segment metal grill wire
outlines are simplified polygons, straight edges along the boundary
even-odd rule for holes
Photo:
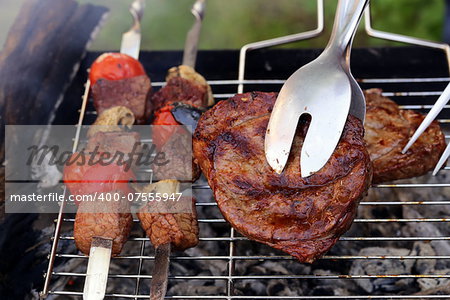
[[[330,279],[337,280],[355,280],[375,278],[450,278],[450,275],[428,274],[406,274],[402,275],[382,274],[352,275],[348,274],[330,275],[291,274],[275,275],[257,274],[243,277],[235,272],[236,263],[243,261],[291,261],[293,257],[277,254],[235,255],[237,245],[247,240],[228,226],[228,234],[223,236],[207,236],[200,234],[200,243],[215,243],[218,247],[227,245],[227,255],[214,256],[208,255],[189,256],[184,253],[170,257],[172,261],[190,261],[196,263],[203,261],[227,261],[227,270],[220,275],[185,275],[171,276],[169,281],[179,281],[202,280],[206,282],[223,285],[225,289],[217,295],[182,295],[174,296],[168,295],[166,299],[370,299],[449,299],[450,295],[380,295],[328,296],[324,295],[304,296],[250,296],[234,295],[233,284],[240,281],[266,281],[271,279],[298,280]],[[133,237],[126,243],[135,253],[114,258],[112,260],[125,260],[138,265],[134,274],[125,274],[110,271],[109,281],[131,279],[135,282],[134,293],[126,294],[112,292],[106,297],[130,299],[148,299],[148,293],[141,293],[140,289],[143,284],[148,285],[151,275],[143,274],[143,263],[155,259],[147,237]],[[53,270],[54,260],[73,258],[82,260],[87,265],[87,256],[58,252],[58,241],[73,242],[73,236],[61,232],[62,227],[73,226],[74,219],[60,213],[55,221],[56,227],[49,267],[43,294],[58,295],[82,299],[82,291],[67,291],[67,286],[54,288],[50,286],[50,278],[55,279],[63,277],[78,279],[84,277],[85,273],[57,272]],[[396,91],[398,84],[409,84],[424,85],[449,82],[450,78],[443,77],[439,78],[403,78],[360,79],[363,88],[376,87],[381,84],[385,86],[395,85],[394,89],[385,88],[384,96],[403,99],[401,108],[426,112],[432,106],[408,102],[408,98],[420,96],[434,98],[440,94],[441,90],[416,92]],[[366,243],[370,245],[381,245],[390,242],[428,241],[445,242],[450,240],[450,236],[343,236],[335,247],[351,247],[351,243]],[[415,255],[328,255],[323,257],[321,261],[351,262],[357,260],[418,260],[431,259],[450,260],[450,253],[446,255],[423,256]],[[422,199],[415,199],[411,201],[362,201],[361,206],[377,206],[389,209],[404,206],[450,206],[450,200]],[[229,86],[231,91],[247,85],[271,86],[273,90],[278,90],[284,82],[284,79],[258,80],[244,80],[222,80],[208,81],[213,90],[218,86]],[[407,219],[357,218],[353,225],[385,223],[387,227],[394,223],[450,223],[450,218],[443,218],[436,216],[436,218],[411,218]],[[410,190],[427,188],[439,191],[450,189],[450,183],[432,183],[424,181],[411,183],[373,185],[372,189],[393,191],[405,189]],[[450,118],[440,118],[439,121],[446,134],[446,141],[450,141]],[[227,224],[222,218],[205,218],[198,219],[200,224]],[[95,115],[95,111],[87,109],[84,102],[79,116],[81,125],[85,115]],[[209,202],[196,203],[198,207],[210,207],[218,209],[211,196]],[[216,100],[225,99],[234,95],[233,93],[214,94]],[[193,190],[208,190],[208,185],[195,184]],[[443,115],[450,116],[450,106],[446,105]],[[154,82],[153,87],[162,87],[165,82]],[[448,176],[450,167],[446,166],[441,172]]]
[[[191,257],[184,254],[172,256],[171,261],[228,261],[228,270],[223,275],[187,276],[171,276],[169,280],[183,280],[226,281],[226,289],[223,294],[214,296],[200,295],[167,296],[168,299],[340,299],[363,299],[371,296],[360,295],[352,297],[348,296],[250,296],[246,297],[233,295],[233,283],[242,280],[294,279],[302,280],[320,279],[331,279],[342,280],[372,278],[450,278],[450,275],[426,274],[407,274],[403,275],[381,274],[357,275],[342,274],[336,275],[306,275],[300,274],[278,275],[262,275],[243,276],[237,275],[233,272],[236,262],[247,260],[262,260],[271,261],[292,260],[291,256],[279,255],[234,255],[234,248],[239,242],[246,241],[246,237],[238,236],[230,227],[228,236],[219,237],[201,235],[200,243],[227,243],[229,255],[213,256],[208,255]],[[136,253],[132,255],[123,255],[112,260],[128,260],[138,262],[138,267],[135,274],[128,274],[114,273],[109,276],[110,279],[123,279],[128,278],[135,279],[136,285],[135,294],[109,294],[110,297],[140,299],[148,298],[148,294],[139,294],[139,284],[148,284],[151,275],[142,274],[142,262],[155,259],[147,237],[136,237],[129,240],[130,247],[136,249]],[[388,236],[384,237],[362,236],[346,236],[341,238],[336,247],[351,247],[348,243],[357,242],[364,242],[372,245],[390,242],[419,241],[450,241],[450,236]],[[369,256],[347,255],[326,255],[322,260],[348,261],[359,260],[398,260],[421,259],[450,259],[450,252],[448,255],[432,256],[404,255],[373,255]],[[392,79],[362,79],[361,83],[367,87],[381,84],[424,84],[450,81],[450,78],[436,78]],[[388,208],[402,206],[417,206],[450,205],[450,200],[438,201],[431,199],[418,199],[413,201],[404,202],[398,201],[362,202],[360,206],[382,206]],[[358,218],[354,221],[355,225],[361,224],[386,223],[386,227],[391,223],[450,222],[450,218],[432,218],[402,219]],[[438,190],[450,188],[450,183],[439,183],[421,182],[417,183],[389,184],[373,185],[372,189],[415,189],[430,188]],[[218,80],[209,82],[213,90],[215,86],[222,85],[236,86],[241,83],[245,84],[272,85],[274,90],[278,89],[284,80],[246,80],[242,82],[235,80]],[[49,290],[49,294],[81,297],[82,291],[70,291],[62,289]],[[406,98],[417,95],[417,93],[388,91],[384,92],[385,96]],[[450,138],[450,119],[443,118],[438,120],[445,131],[447,142]],[[84,273],[53,272],[51,277],[85,277]],[[83,259],[87,265],[87,259],[84,255],[60,253],[56,252],[56,259],[63,258],[72,258]],[[402,108],[422,111],[430,109],[431,105],[401,105]],[[226,223],[222,218],[201,218],[198,223]],[[448,299],[450,295],[435,295],[433,296],[408,296],[408,298],[430,299],[435,298]],[[209,202],[196,203],[198,207],[217,206],[212,197]],[[441,91],[419,92],[424,97],[436,97]],[[393,295],[375,296],[380,299],[401,299],[406,296]],[[63,233],[54,238],[61,240],[73,241],[73,237]],[[62,223],[72,225],[74,218],[62,217]],[[196,190],[210,189],[207,185],[197,185],[192,186]],[[215,99],[224,99],[230,96],[229,94],[215,94]],[[446,166],[442,173],[449,173],[450,167]],[[164,82],[156,82],[154,86],[162,86]],[[449,116],[450,109],[448,105],[445,109]]]

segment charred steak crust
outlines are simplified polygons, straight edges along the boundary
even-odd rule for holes
[[[367,107],[367,111],[365,123],[365,138],[370,156],[373,163],[374,172],[373,177],[373,183],[378,183],[400,179],[409,178],[425,174],[434,168],[446,147],[444,135],[436,121],[431,124],[428,128],[405,154],[401,152],[403,148],[423,120],[424,116],[416,112],[409,110],[401,110],[395,102],[387,98],[382,96],[380,89],[371,89],[365,91]]]
[[[350,115],[334,155],[322,170],[307,178],[301,178],[299,151],[308,124],[304,123],[300,124],[293,146],[294,150],[282,174],[275,173],[266,162],[264,152],[264,139],[270,113],[276,99],[277,93],[254,92],[237,95],[216,105],[201,117],[194,135],[193,145],[195,157],[214,192],[214,196],[223,215],[234,228],[252,240],[264,243],[288,253],[303,262],[311,263],[330,249],[350,226],[355,216],[357,205],[369,188],[372,174],[371,163],[363,138],[364,130],[360,121]]]

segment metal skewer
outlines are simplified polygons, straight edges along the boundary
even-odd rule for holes
[[[442,169],[442,167],[449,157],[450,155],[450,143],[449,143],[443,153],[435,167],[432,174],[435,175]]]
[[[198,45],[205,9],[205,0],[197,0],[192,7],[191,12],[194,16],[196,20],[191,28],[188,33],[185,44],[183,55],[183,59],[182,64],[189,66],[193,68],[195,67],[198,49]]]
[[[155,247],[155,261],[150,289],[150,300],[163,300],[166,294],[168,279],[169,266],[171,249],[171,243],[167,243]],[[205,0],[197,0],[192,7],[191,11],[196,20],[187,35],[184,51],[182,64],[195,68],[196,59],[198,50],[198,45],[205,8]]]
[[[450,84],[448,84],[434,105],[420,125],[415,132],[407,144],[402,151],[402,153],[406,153],[411,146],[415,143],[420,136],[429,126],[438,115],[450,99]],[[443,154],[435,167],[433,171],[433,175],[436,175],[446,161],[450,155],[450,143],[446,148]]]
[[[126,54],[138,60],[140,50],[141,34],[141,19],[142,19],[145,7],[145,0],[135,0],[131,5],[129,10],[133,18],[134,23],[133,24],[129,31],[125,32],[122,36],[121,46],[120,49],[120,53]]]

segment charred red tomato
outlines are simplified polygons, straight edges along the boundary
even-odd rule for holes
[[[180,129],[179,126],[169,126],[172,125],[180,125],[173,116],[171,110],[175,107],[172,105],[167,105],[158,110],[154,115],[155,117],[152,125],[168,125],[164,126],[153,127],[152,135],[153,141],[158,150],[161,150],[162,146],[167,143],[167,142],[172,135]]]
[[[141,63],[137,60],[132,57],[125,54],[119,53],[105,53],[98,57],[94,62],[91,67],[89,76],[92,86],[100,79],[114,80],[118,80],[135,77],[146,74],[144,69]]]
[[[96,158],[92,164],[87,163],[90,157],[88,154],[83,157],[81,153],[74,153],[69,160],[70,163],[65,165],[63,181],[72,195],[84,195],[96,193],[107,193],[116,190],[120,190],[126,195],[132,191],[128,184],[130,180],[135,180],[135,175],[132,170],[126,169],[126,165],[119,165],[115,163],[111,163],[101,162]]]

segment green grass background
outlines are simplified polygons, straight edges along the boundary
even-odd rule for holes
[[[313,29],[316,23],[316,0],[207,0],[207,9],[199,49],[236,49],[247,43]],[[442,40],[443,25],[445,4],[443,0],[372,0],[373,14],[373,25],[377,29],[438,41]],[[186,33],[194,20],[189,10],[195,0],[146,0],[147,6],[144,15],[142,49],[155,50],[183,49]],[[132,0],[78,0],[79,2],[107,6],[110,10],[109,17],[91,47],[92,50],[110,50],[119,48],[121,34],[131,26],[131,17],[128,12],[128,7]],[[10,26],[14,20],[24,0],[0,0],[0,45],[4,44]],[[325,33],[318,38],[289,45],[289,47],[322,48],[326,45],[332,26],[337,0],[325,0]],[[397,44],[366,36],[361,24],[355,40],[355,47],[393,45]]]

